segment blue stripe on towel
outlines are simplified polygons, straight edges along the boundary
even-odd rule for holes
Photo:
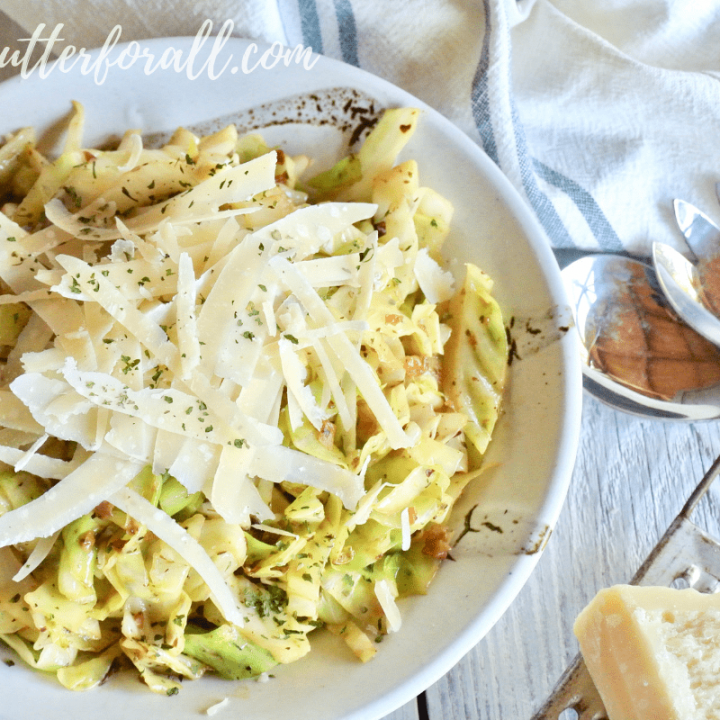
[[[499,166],[499,160],[490,115],[489,96],[487,85],[487,72],[489,65],[489,40],[492,27],[492,21],[489,9],[489,3],[485,0],[484,4],[486,23],[485,33],[478,66],[473,79],[471,94],[471,108],[475,123],[481,138],[483,148],[488,156]]]
[[[323,46],[316,0],[298,0],[298,8],[300,16],[303,39],[303,44],[317,54],[323,54]]]
[[[335,10],[338,24],[341,52],[343,61],[359,68],[360,64],[358,55],[357,34],[357,28],[353,9],[350,0],[334,0]]]
[[[487,88],[487,76],[485,72],[487,66],[483,67],[482,57],[473,83],[471,99],[471,107],[476,126],[481,138],[483,148],[487,155],[498,165],[500,164],[490,116],[490,109]]]
[[[514,132],[521,178],[525,192],[537,216],[554,246],[559,247],[576,247],[555,208],[538,186],[529,157],[525,135],[513,104],[512,109],[512,132]],[[493,30],[493,17],[489,0],[484,0],[485,24],[485,33],[478,66],[472,83],[471,100],[472,113],[486,154],[502,169],[499,158],[492,124],[488,85],[488,71],[490,63],[489,41]],[[510,88],[510,77],[507,82]]]
[[[606,251],[622,251],[624,248],[614,229],[597,203],[590,193],[573,180],[550,168],[537,159],[533,159],[534,170],[542,179],[566,193],[579,209],[600,247]]]
[[[527,142],[523,126],[517,114],[515,106],[511,98],[512,108],[511,114],[522,184],[527,196],[537,216],[550,239],[552,246],[558,248],[575,248],[576,244],[568,232],[561,218],[551,201],[539,188],[534,171],[532,160],[528,151]]]

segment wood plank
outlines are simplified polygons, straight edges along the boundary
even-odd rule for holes
[[[417,700],[412,700],[394,712],[384,717],[383,720],[423,720],[420,716]]]

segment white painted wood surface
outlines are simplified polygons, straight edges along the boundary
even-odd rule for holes
[[[584,401],[581,441],[568,498],[555,531],[533,575],[510,608],[492,630],[452,671],[425,692],[428,720],[529,720],[550,692],[561,673],[578,651],[571,627],[576,615],[601,587],[629,580],[669,525],[716,456],[720,454],[720,422],[688,424],[643,420],[613,411],[586,395]],[[715,485],[701,503],[693,519],[701,527],[720,539],[720,483]],[[413,704],[387,717],[391,720],[415,718]]]

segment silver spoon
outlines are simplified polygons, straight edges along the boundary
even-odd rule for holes
[[[652,245],[652,258],[659,283],[666,297],[679,316],[698,332],[716,345],[720,346],[720,269],[720,229],[705,214],[688,202],[678,199],[673,202],[677,223],[687,243],[687,249],[684,254],[665,244],[656,242]]]
[[[697,332],[720,348],[720,319],[713,308],[711,290],[708,283],[713,281],[704,279],[702,271],[702,262],[697,265],[691,262],[682,254],[672,247],[663,243],[652,242],[652,257],[659,284],[665,296],[679,316]]]
[[[690,249],[697,259],[711,257],[720,253],[720,228],[705,214],[692,204],[680,199],[676,199],[673,204],[677,223]]]
[[[567,265],[562,271],[581,341],[584,385],[588,392],[612,407],[637,415],[662,419],[695,421],[720,417],[720,351],[681,321],[671,310],[658,287],[653,269],[644,263],[619,255],[588,255]]]

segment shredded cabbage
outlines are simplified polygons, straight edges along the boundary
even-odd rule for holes
[[[233,125],[201,139],[182,127],[161,149],[146,149],[138,132],[128,131],[115,151],[82,147],[83,108],[75,103],[64,152],[52,161],[39,154],[32,129],[21,129],[0,147],[0,636],[29,666],[55,674],[64,687],[82,691],[100,683],[120,659],[125,657],[152,691],[176,694],[179,678],[197,679],[208,671],[232,680],[262,675],[275,665],[296,661],[310,651],[310,633],[327,626],[362,662],[371,659],[383,634],[402,630],[402,596],[425,592],[450,544],[444,522],[463,487],[477,474],[498,415],[508,354],[501,311],[491,295],[491,280],[471,264],[459,292],[439,253],[451,227],[452,204],[421,184],[417,162],[395,163],[421,115],[415,108],[387,110],[360,150],[326,172],[307,178],[310,160],[270,149],[258,135],[239,137]]]

